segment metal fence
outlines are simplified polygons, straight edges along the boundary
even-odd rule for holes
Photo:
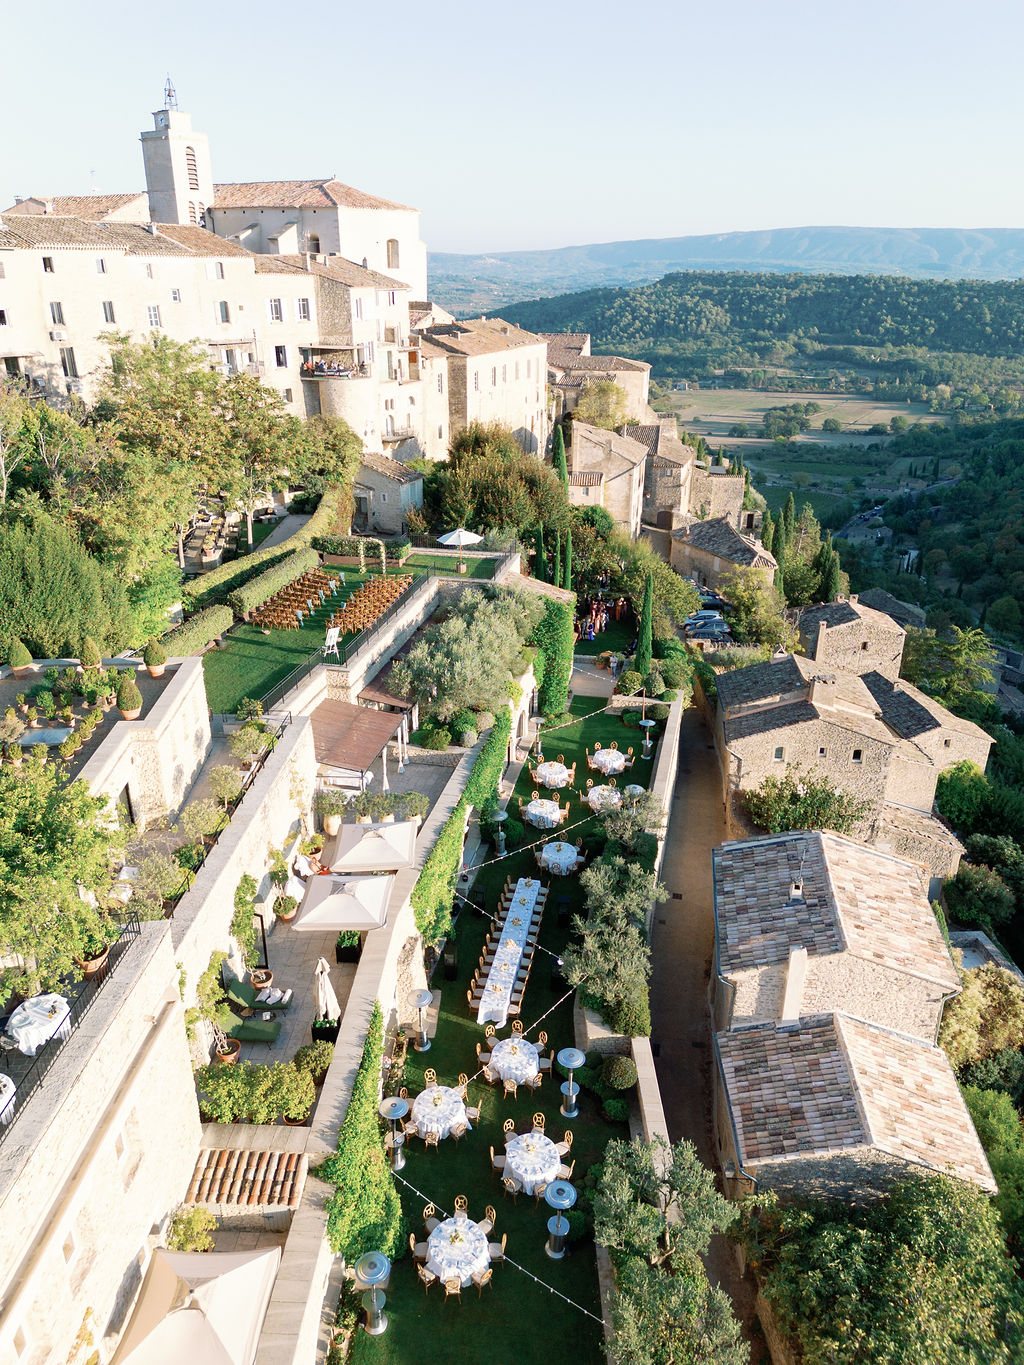
[[[131,944],[140,937],[140,924],[137,914],[126,910],[116,915],[119,931],[103,965],[91,979],[62,984],[60,989],[68,1003],[67,1014],[57,1022],[54,1036],[31,1058],[5,1043],[2,1054],[2,1066],[16,1088],[0,1108],[0,1145],[8,1137],[27,1103],[35,1092],[43,1086],[46,1076],[82,1021],[100,996],[106,983]]]

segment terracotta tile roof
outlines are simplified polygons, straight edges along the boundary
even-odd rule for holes
[[[952,713],[933,698],[903,679],[892,682],[876,671],[864,675],[864,681],[872,695],[886,723],[902,737],[912,739],[933,730],[946,729],[975,738],[990,746],[994,741],[981,727]]]
[[[251,258],[252,253],[198,226],[184,225],[152,225],[153,230],[141,224],[89,220],[70,216],[44,215],[24,215],[5,222],[0,230],[0,245],[24,249],[59,248],[64,247],[117,252],[135,256],[192,255]]]
[[[926,874],[921,866],[830,832],[796,832],[726,843],[712,852],[719,966],[722,974],[787,962],[791,948],[803,947],[814,957],[847,951],[853,957],[939,984],[946,991],[957,991],[960,981],[928,900]],[[792,885],[797,882],[803,887],[801,899],[792,899]]]
[[[858,594],[859,603],[891,617],[900,627],[924,628],[926,620],[926,614],[923,608],[896,598],[885,590],[878,588],[872,588]]]
[[[584,356],[566,355],[564,367],[552,360],[549,349],[549,361],[554,367],[585,372],[642,372],[651,368],[648,364],[612,355]]]
[[[335,207],[362,209],[394,209],[414,211],[409,206],[366,193],[333,179],[259,182],[239,182],[214,185],[214,210],[241,208],[301,208],[328,209]]]
[[[219,1148],[200,1151],[186,1198],[187,1203],[196,1204],[261,1208],[296,1209],[300,1203],[308,1168],[308,1158],[304,1153],[248,1148]]]
[[[448,323],[437,323],[423,330],[422,335],[447,352],[469,356],[488,354],[515,349],[523,346],[540,344],[540,338],[499,318],[477,318]]]
[[[569,472],[569,487],[597,487],[603,482],[604,475],[599,471]]]
[[[229,241],[198,225],[186,224],[157,224],[157,230],[160,236],[172,240],[192,253],[230,257],[240,257],[253,258],[253,254],[236,242]]]
[[[994,1192],[995,1183],[945,1054],[940,1049],[904,1035],[839,1014],[807,1017],[796,1026],[757,1027],[715,1035],[715,1045],[736,1130],[741,1162],[756,1170],[769,1163],[814,1156],[851,1155],[859,1149],[869,1156],[872,1149],[937,1173],[949,1173]]]
[[[774,570],[778,567],[774,556],[759,543],[741,534],[725,517],[697,521],[673,531],[673,537],[679,541],[739,565]]]
[[[422,479],[422,474],[410,468],[404,464],[381,453],[369,452],[364,451],[361,456],[361,465],[398,483],[410,484]]]
[[[50,196],[40,195],[30,196],[31,200],[44,203],[48,214],[72,216],[98,221],[107,214],[139,201],[142,214],[141,222],[149,219],[148,198],[144,191],[139,192],[70,196]],[[25,207],[25,200],[2,210],[3,215],[29,215],[33,211]]]
[[[277,257],[267,258],[282,260],[290,265],[317,275],[338,280],[351,287],[374,288],[384,290],[407,291],[410,286],[393,278],[359,265],[340,256],[330,255],[325,263],[311,258],[307,267],[305,256],[285,253]]]

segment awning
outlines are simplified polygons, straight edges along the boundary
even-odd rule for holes
[[[415,856],[416,826],[412,821],[374,825],[343,825],[334,840],[325,847],[321,860],[334,874],[373,873],[393,871],[412,865]]]
[[[312,713],[315,756],[319,764],[359,773],[367,771],[401,726],[404,717],[394,713],[367,708],[336,700],[325,700]]]
[[[325,876],[312,876],[307,883],[304,900],[291,927],[297,931],[335,933],[345,930],[366,931],[385,925],[389,898],[394,876],[385,876],[360,878]]]
[[[187,1361],[189,1365],[252,1365],[281,1256],[280,1247],[268,1250],[240,1253],[180,1253],[161,1248],[154,1250],[133,1315],[113,1358],[114,1365],[166,1365],[170,1361]]]

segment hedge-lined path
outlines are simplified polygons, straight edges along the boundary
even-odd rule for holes
[[[275,546],[283,543],[296,533],[304,525],[310,520],[310,514],[290,514],[282,518],[262,543],[263,547]]]
[[[717,1174],[718,1166],[712,1135],[712,1031],[708,999],[714,940],[711,850],[727,838],[720,771],[710,731],[695,706],[684,712],[680,736],[679,765],[669,818],[661,880],[673,897],[658,907],[652,934],[652,966],[651,989],[652,1045],[657,1047],[656,1070],[670,1136],[693,1143],[702,1162]],[[755,1289],[751,1276],[741,1276],[732,1249],[723,1236],[714,1238],[706,1262],[710,1280],[729,1294],[747,1339],[753,1341],[752,1362],[758,1361],[759,1334],[751,1338]]]

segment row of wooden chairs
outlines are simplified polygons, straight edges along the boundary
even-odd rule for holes
[[[406,590],[413,582],[413,575],[372,576],[361,584],[345,603],[343,608],[332,616],[329,625],[338,627],[344,634],[357,632],[371,627]]]
[[[262,628],[298,629],[304,615],[312,613],[341,587],[342,579],[340,575],[328,573],[319,568],[308,572],[281,590],[252,613],[252,621]]]

